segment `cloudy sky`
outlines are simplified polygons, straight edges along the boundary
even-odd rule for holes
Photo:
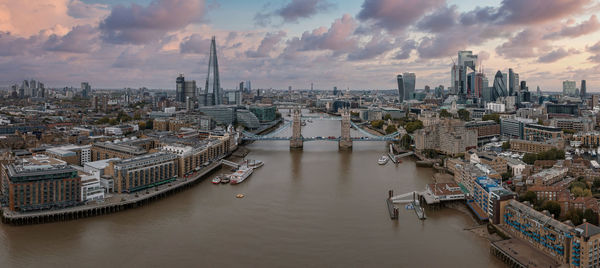
[[[588,80],[588,91],[600,91],[600,0],[288,0],[23,0],[0,0],[0,87],[26,79],[37,79],[51,86],[77,86],[83,81],[89,81],[94,88],[121,88],[125,87],[174,88],[176,76],[180,73],[202,85],[206,77],[210,37],[216,35],[222,87],[234,88],[239,81],[252,80],[253,88],[309,88],[312,81],[316,88],[386,89],[395,87],[395,74],[403,72],[416,72],[418,88],[450,84],[450,66],[458,50],[470,50],[479,55],[484,71],[489,78],[499,69],[513,68],[532,89],[538,84],[543,90],[561,90],[563,80]]]

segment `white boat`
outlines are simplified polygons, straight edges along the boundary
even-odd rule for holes
[[[389,158],[387,156],[383,155],[382,157],[378,159],[378,164],[380,165],[384,165],[388,162]]]
[[[230,184],[238,184],[242,182],[250,176],[253,172],[253,168],[246,166],[241,166],[238,170],[229,176],[230,178]]]
[[[260,160],[253,160],[250,159],[246,160],[245,164],[249,167],[254,169],[262,167],[264,164],[264,162]]]

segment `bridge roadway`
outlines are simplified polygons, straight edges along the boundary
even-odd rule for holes
[[[112,197],[108,197],[101,203],[93,203],[77,206],[60,209],[56,209],[30,212],[15,212],[11,211],[6,207],[2,208],[2,222],[6,224],[21,225],[36,224],[70,220],[107,214],[138,207],[177,192],[181,191],[194,185],[201,181],[203,177],[207,175],[222,165],[221,159],[217,159],[207,166],[188,178],[178,178],[170,183],[166,184],[129,194],[112,194]]]
[[[378,137],[351,137],[352,141],[400,141],[400,139],[382,136]],[[241,139],[245,140],[260,141],[260,140],[267,141],[289,141],[292,137],[244,137]],[[315,137],[303,137],[302,140],[307,142],[310,141],[340,141],[342,137],[326,137],[319,136]]]

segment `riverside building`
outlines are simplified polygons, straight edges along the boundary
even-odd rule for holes
[[[110,163],[105,174],[113,176],[115,192],[120,193],[129,193],[138,191],[170,182],[176,179],[178,175],[177,170],[178,170],[177,155],[164,152],[156,152],[158,153],[149,154],[141,156]]]
[[[37,155],[30,158],[21,159],[14,163],[2,165],[2,170],[1,177],[2,201],[11,211],[26,211],[68,207],[76,205],[80,203],[81,180],[76,170],[71,167],[64,161],[43,155]]]

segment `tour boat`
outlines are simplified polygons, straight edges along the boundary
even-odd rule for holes
[[[221,178],[221,182],[222,184],[226,184],[230,182],[230,180],[228,176],[223,176],[225,177]]]
[[[233,184],[238,184],[242,182],[247,178],[253,173],[253,168],[251,168],[247,166],[241,166],[237,171],[230,175],[230,183]]]
[[[388,161],[389,160],[388,157],[384,155],[384,157],[383,155],[380,159],[379,157],[378,164],[381,165],[385,165]]]
[[[221,183],[221,179],[218,177],[214,177],[216,178],[213,178],[211,182],[214,184],[218,184]]]

